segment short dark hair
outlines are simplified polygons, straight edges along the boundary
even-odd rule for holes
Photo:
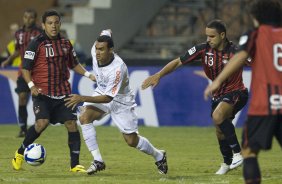
[[[23,12],[26,13],[32,13],[34,16],[34,18],[37,18],[37,13],[35,9],[33,9],[29,8],[31,9],[27,9]]]
[[[109,48],[113,48],[114,47],[114,43],[112,37],[104,35],[102,35],[98,37],[97,40],[99,42],[107,42],[107,47]]]
[[[223,32],[226,34],[226,27],[225,23],[221,20],[220,19],[216,19],[214,20],[213,20],[208,23],[206,27],[208,28],[215,29],[216,29],[216,30],[219,34]]]
[[[61,16],[56,10],[52,9],[50,10],[45,11],[43,15],[42,16],[42,22],[45,23],[47,18],[47,17],[52,16],[58,16],[59,18],[59,20],[61,20]]]
[[[275,26],[279,26],[281,25],[282,15],[282,11],[281,4],[279,1],[275,0],[255,0],[251,2],[249,9],[250,14],[260,23],[258,24],[266,24]]]

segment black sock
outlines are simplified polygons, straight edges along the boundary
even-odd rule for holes
[[[220,129],[224,135],[229,145],[234,152],[234,153],[238,153],[241,152],[241,148],[239,143],[235,132],[235,128],[231,121],[228,119],[227,119],[222,122],[222,123],[218,125]]]
[[[224,160],[224,164],[225,163],[228,165],[230,165],[232,162],[233,153],[231,148],[230,147],[227,141],[225,140],[218,140],[220,146],[220,150]]]
[[[68,132],[68,143],[70,151],[71,163],[71,168],[72,168],[79,164],[80,145],[81,145],[80,137],[80,133],[78,132]]]
[[[39,137],[41,133],[37,133],[35,130],[35,126],[33,126],[35,125],[31,126],[28,130],[24,140],[21,146],[18,150],[18,151],[19,154],[23,154],[25,149],[28,145],[32,143]]]
[[[27,109],[26,105],[21,105],[23,106],[19,106],[19,112],[18,110],[19,118],[19,124],[21,128],[22,131],[26,132],[27,130],[27,115],[28,117]]]
[[[261,182],[261,175],[258,162],[257,157],[248,157],[250,158],[245,158],[243,162],[243,173],[244,179],[246,184],[260,184]]]

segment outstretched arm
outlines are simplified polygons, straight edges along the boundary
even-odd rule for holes
[[[83,102],[101,103],[108,103],[112,101],[113,97],[105,95],[97,96],[91,97],[93,96],[82,96],[75,94],[70,94],[72,95],[68,95],[70,96],[63,101],[66,101],[66,104],[64,104],[68,107],[72,107],[70,108],[74,109],[78,103]]]
[[[248,57],[248,53],[246,51],[242,50],[233,56],[223,70],[218,76],[212,83],[212,84],[206,87],[204,94],[204,98],[207,100],[209,96],[211,96],[212,93],[218,89],[225,80],[245,65],[245,61],[246,61]]]
[[[158,85],[160,79],[164,76],[172,72],[182,65],[180,58],[177,58],[168,63],[165,67],[162,68],[162,70],[149,77],[143,81],[142,88],[143,90],[149,87],[149,86],[156,87],[154,86]]]
[[[89,78],[93,81],[96,81],[96,79],[94,75],[89,72],[80,64],[76,65],[73,69],[75,72],[81,75],[85,75],[84,76]]]

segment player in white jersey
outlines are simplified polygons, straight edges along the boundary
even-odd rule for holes
[[[114,122],[122,134],[126,142],[130,147],[134,147],[141,151],[154,157],[159,173],[166,174],[168,169],[166,156],[166,152],[155,148],[146,138],[139,135],[138,132],[138,120],[135,111],[135,96],[129,85],[129,78],[127,66],[119,56],[113,51],[114,44],[112,39],[110,30],[104,30],[93,45],[91,52],[93,60],[93,72],[96,78],[97,86],[92,96],[82,96],[73,94],[67,100],[66,106],[75,108],[79,102],[84,102],[82,111],[79,117],[79,120],[81,124],[82,131],[85,142],[94,159],[93,162],[87,171],[88,174],[92,174],[105,169],[105,164],[100,153],[96,137],[96,132],[92,122],[100,119],[107,114],[110,114]]]

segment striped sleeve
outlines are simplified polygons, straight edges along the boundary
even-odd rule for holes
[[[207,43],[203,43],[201,44],[196,45],[189,49],[188,49],[184,55],[180,56],[180,59],[183,65],[184,64],[190,63],[196,60],[200,60],[204,51],[205,51]]]

